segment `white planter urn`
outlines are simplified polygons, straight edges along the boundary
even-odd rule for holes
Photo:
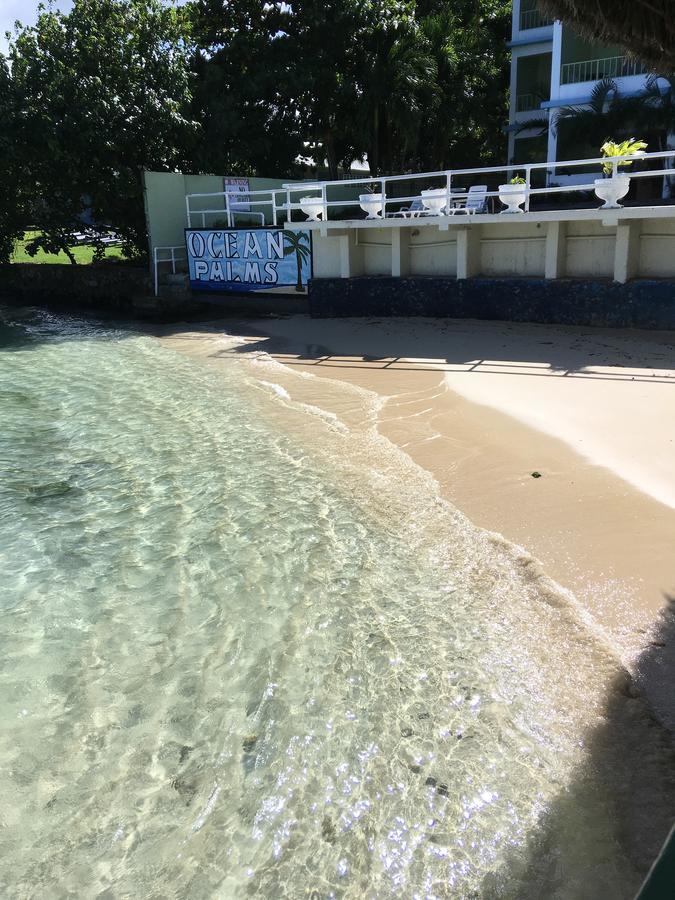
[[[441,215],[444,207],[447,201],[447,194],[445,190],[439,189],[428,189],[421,191],[421,196],[422,202],[426,210],[433,215]]]
[[[595,192],[598,198],[605,201],[601,209],[609,209],[622,208],[618,200],[624,197],[628,192],[630,184],[630,176],[626,174],[619,174],[610,178],[601,178],[594,181]]]
[[[362,210],[366,212],[368,219],[382,218],[380,214],[383,206],[383,197],[382,193],[367,193],[359,195],[359,202]]]
[[[522,184],[507,184],[499,185],[499,199],[507,208],[502,210],[502,214],[512,214],[525,212],[520,207],[527,199],[526,186]]]
[[[313,196],[301,197],[299,201],[302,212],[307,216],[310,221],[318,221],[323,214],[323,203],[321,197]]]

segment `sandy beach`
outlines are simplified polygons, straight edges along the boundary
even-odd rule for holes
[[[442,494],[479,526],[503,535],[540,561],[546,573],[574,595],[596,624],[616,646],[624,661],[648,681],[653,700],[668,666],[669,601],[675,594],[675,346],[672,334],[449,320],[317,320],[298,316],[191,326],[166,338],[174,347],[218,366],[241,356],[275,367],[266,378],[293,399],[323,410],[352,427],[365,423],[375,409],[375,428],[436,478]]]

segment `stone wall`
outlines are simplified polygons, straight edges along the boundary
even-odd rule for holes
[[[0,298],[7,301],[34,304],[66,303],[75,307],[79,306],[112,309],[131,309],[135,296],[152,294],[152,286],[147,268],[113,264],[105,265],[39,264],[23,263],[0,266]]]
[[[160,290],[161,296],[155,297],[150,276],[146,268],[121,265],[83,266],[56,264],[13,264],[0,267],[0,301],[37,306],[112,312],[134,317],[167,321],[195,318],[223,317],[239,315],[249,316],[308,313],[307,294],[258,294],[254,292],[192,295],[189,289],[172,291],[173,285],[161,285]]]
[[[464,279],[425,277],[357,277],[313,279],[309,285],[309,306],[312,317],[383,316],[420,316],[466,318],[557,324],[656,329],[675,329],[675,280],[637,280],[622,284],[607,280],[472,278]]]

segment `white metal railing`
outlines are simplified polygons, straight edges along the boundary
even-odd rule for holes
[[[522,10],[520,14],[520,30],[527,30],[549,26],[553,24],[553,19],[544,15],[536,6],[535,8],[527,10]]]
[[[276,202],[276,194],[284,192],[278,189],[268,189],[264,190],[248,191],[244,194],[232,191],[201,193],[193,193],[186,195],[186,212],[187,224],[189,228],[193,227],[193,217],[200,217],[201,227],[206,227],[206,217],[214,215],[224,216],[228,227],[232,228],[236,217],[255,218],[262,225],[266,224],[266,211],[242,209],[242,205],[251,206],[261,206],[267,208],[271,214],[272,224],[277,225],[277,210],[282,207]],[[223,206],[218,208],[193,208],[193,200],[198,199],[223,198]]]
[[[496,175],[503,175],[503,184],[516,175],[524,176],[525,211],[529,211],[531,198],[564,193],[569,194],[593,191],[593,180],[602,176],[602,165],[610,163],[614,174],[629,174],[632,179],[663,177],[675,178],[675,149],[636,156],[627,155],[613,158],[598,158],[462,169],[388,176],[367,177],[328,182],[284,184],[285,203],[275,207],[275,219],[283,213],[289,224],[293,224],[293,212],[302,209],[303,204],[292,202],[292,194],[311,191],[322,208],[323,221],[329,220],[331,211],[363,208],[361,199],[344,199],[345,185],[374,187],[380,196],[376,203],[382,207],[375,217],[382,219],[393,206],[397,211],[402,204],[420,201],[422,188],[435,190],[436,196],[443,199],[442,209],[448,210],[455,204],[467,200],[468,188],[458,186],[459,181],[476,185],[494,183]],[[387,188],[399,182],[425,182],[417,193],[404,196],[387,195]],[[555,184],[556,177],[564,177],[560,170],[569,169],[588,176],[588,182],[562,185]],[[648,163],[661,160],[664,167],[632,172],[618,166],[623,161]],[[532,176],[541,172],[545,187],[532,187]],[[343,195],[337,199],[329,199],[330,190],[339,186]],[[484,194],[488,198],[499,197],[500,190],[489,190]]]
[[[529,93],[521,94],[516,96],[516,112],[526,112],[536,110],[540,105],[541,101],[536,95]]]
[[[594,81],[598,81],[606,77],[613,78],[638,75],[647,73],[647,67],[639,60],[624,56],[611,57],[561,64],[561,84],[568,84]]]
[[[155,247],[153,250],[153,267],[154,295],[157,296],[159,289],[159,266],[163,264],[171,264],[172,274],[176,275],[176,265],[180,258],[187,259],[186,247],[184,246],[169,246]],[[161,253],[165,253],[170,254],[163,258],[159,258]]]

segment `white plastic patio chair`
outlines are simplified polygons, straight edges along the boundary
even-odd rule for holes
[[[451,201],[451,207],[446,210],[448,215],[461,214],[473,215],[487,212],[487,193],[488,189],[486,185],[473,185],[469,189],[466,197],[456,199]]]
[[[407,207],[403,207],[399,210],[391,213],[387,213],[387,217],[393,217],[414,218],[428,214],[428,210],[425,209],[421,197],[414,199]]]

